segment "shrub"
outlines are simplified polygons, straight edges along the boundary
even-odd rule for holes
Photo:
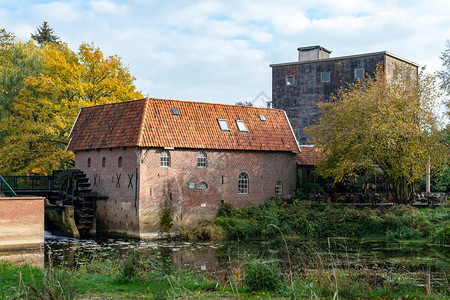
[[[213,222],[209,221],[202,221],[194,227],[187,229],[183,229],[179,231],[181,240],[198,241],[216,241],[224,239],[224,234],[222,228],[217,225]]]
[[[237,211],[231,203],[227,202],[226,202],[222,204],[222,205],[219,209],[217,217],[232,217],[237,215]]]
[[[245,277],[243,282],[247,287],[253,291],[274,291],[278,289],[280,285],[281,279],[279,266],[265,262],[261,262],[255,259],[251,259],[244,264]]]
[[[439,244],[448,245],[450,244],[450,223],[448,223],[440,229],[435,232],[432,236],[432,241]]]

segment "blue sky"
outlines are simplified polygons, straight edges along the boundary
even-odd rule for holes
[[[15,33],[19,38],[26,40],[46,20],[54,30],[56,34],[74,50],[83,42],[93,43],[102,49],[106,55],[118,55],[136,78],[136,86],[146,96],[158,98],[202,101],[233,104],[238,101],[251,101],[262,92],[271,96],[271,64],[296,61],[298,47],[320,45],[332,51],[332,57],[382,51],[388,51],[427,67],[428,72],[433,72],[441,68],[439,53],[445,49],[445,41],[450,38],[450,0],[406,1],[384,0],[355,0],[239,1],[235,0],[223,1],[93,0],[51,1],[0,0],[0,27]]]

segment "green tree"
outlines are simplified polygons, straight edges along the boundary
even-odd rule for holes
[[[332,96],[329,102],[321,103],[322,116],[318,124],[308,130],[313,137],[312,141],[324,154],[316,169],[321,176],[334,178],[335,183],[355,180],[357,176],[366,172],[382,172],[387,181],[391,184],[393,199],[398,203],[410,203],[414,198],[414,181],[425,176],[427,162],[430,157],[433,166],[442,165],[448,156],[437,119],[433,112],[437,95],[434,77],[421,75],[415,79],[410,79],[411,70],[404,70],[398,79],[388,78],[382,68],[378,67],[373,76],[350,85]]]
[[[39,45],[42,45],[50,42],[52,43],[56,43],[59,41],[59,37],[55,35],[54,34],[54,30],[48,26],[48,23],[44,21],[42,26],[38,27],[36,32],[30,36],[32,39],[37,41]]]
[[[0,54],[0,119],[5,116],[9,115],[11,112],[11,104],[18,95],[24,86],[24,79],[30,76],[36,76],[43,70],[44,64],[44,53],[40,49],[36,48],[32,42],[24,43],[17,41],[12,42],[8,40],[8,43],[2,46]]]
[[[446,43],[446,48],[441,54],[440,58],[444,67],[444,69],[440,71],[436,72],[441,80],[441,88],[446,92],[447,96],[450,96],[450,42],[448,39]],[[446,102],[447,114],[450,118],[450,100],[447,98]]]
[[[143,96],[135,90],[133,83],[135,79],[123,65],[118,57],[104,58],[102,52],[92,45],[82,44],[77,54],[69,49],[65,43],[48,43],[41,48],[34,48],[42,53],[44,58],[43,69],[37,74],[31,74],[24,78],[22,82],[23,86],[10,103],[10,114],[0,121],[0,132],[4,132],[4,137],[0,145],[0,174],[14,174],[39,173],[48,174],[54,169],[64,168],[73,164],[73,153],[65,151],[68,141],[68,135],[80,108],[91,105],[131,100]]]

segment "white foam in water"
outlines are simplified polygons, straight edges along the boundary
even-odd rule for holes
[[[49,231],[44,231],[44,239],[47,240],[55,240],[67,241],[76,240],[76,239],[68,237],[62,236],[54,235]]]

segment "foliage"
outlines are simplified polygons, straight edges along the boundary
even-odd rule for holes
[[[450,223],[449,221],[446,225],[439,229],[433,234],[432,239],[433,242],[444,245],[449,245],[450,243]]]
[[[42,26],[38,27],[36,33],[31,35],[32,39],[37,41],[39,45],[43,45],[47,43],[54,43],[58,42],[59,38],[58,36],[54,35],[54,30],[48,26],[47,22],[44,21]]]
[[[161,213],[160,222],[160,231],[163,232],[169,232],[173,225],[172,218],[172,213],[171,209],[170,204],[166,201]]]
[[[213,222],[204,220],[200,222],[196,225],[190,228],[183,228],[179,230],[179,239],[191,241],[195,242],[200,241],[216,241],[224,239],[224,234],[222,228],[217,225]]]
[[[448,39],[446,42],[446,48],[441,54],[440,59],[442,60],[442,64],[444,68],[443,70],[437,72],[438,75],[441,80],[441,88],[446,92],[449,97],[450,95],[450,42]],[[447,110],[447,114],[450,118],[450,100],[448,97],[446,103]]]
[[[274,291],[278,289],[280,285],[281,281],[280,271],[279,267],[275,264],[266,262],[262,262],[258,260],[254,259],[249,259],[244,265],[245,276],[243,282],[250,290],[255,291]]]
[[[104,57],[100,49],[91,44],[81,44],[77,53],[73,51],[64,43],[47,43],[38,49],[31,43],[23,44],[15,41],[1,52],[0,61],[14,59],[9,63],[1,67],[0,80],[0,100],[4,117],[0,119],[0,174],[50,173],[54,169],[59,169],[73,165],[73,153],[64,151],[69,140],[68,136],[80,108],[91,105],[131,100],[142,96],[133,85],[134,78],[117,56]]]
[[[354,237],[361,238],[377,236],[387,236],[390,240],[421,239],[428,238],[440,229],[450,217],[450,208],[424,209],[419,209],[403,205],[374,209],[369,208],[359,209],[334,205],[321,205],[309,207],[299,202],[288,203],[279,197],[273,197],[264,204],[256,207],[237,209],[229,205],[227,209],[232,214],[223,214],[215,219],[214,224],[220,227],[227,238],[231,240],[248,239],[280,238],[280,232],[273,225],[277,226],[283,235],[306,237]]]
[[[434,77],[421,75],[416,80],[410,69],[404,69],[396,80],[392,78],[379,66],[372,77],[359,80],[331,96],[330,101],[319,104],[322,114],[319,124],[307,130],[313,136],[312,143],[322,150],[323,155],[316,169],[320,176],[334,178],[335,183],[354,181],[360,174],[381,172],[392,187],[394,201],[398,203],[410,203],[414,198],[414,181],[425,176],[427,162],[430,157],[432,165],[436,167],[444,165],[448,160],[448,152],[439,129],[439,125],[433,111],[437,94]]]

